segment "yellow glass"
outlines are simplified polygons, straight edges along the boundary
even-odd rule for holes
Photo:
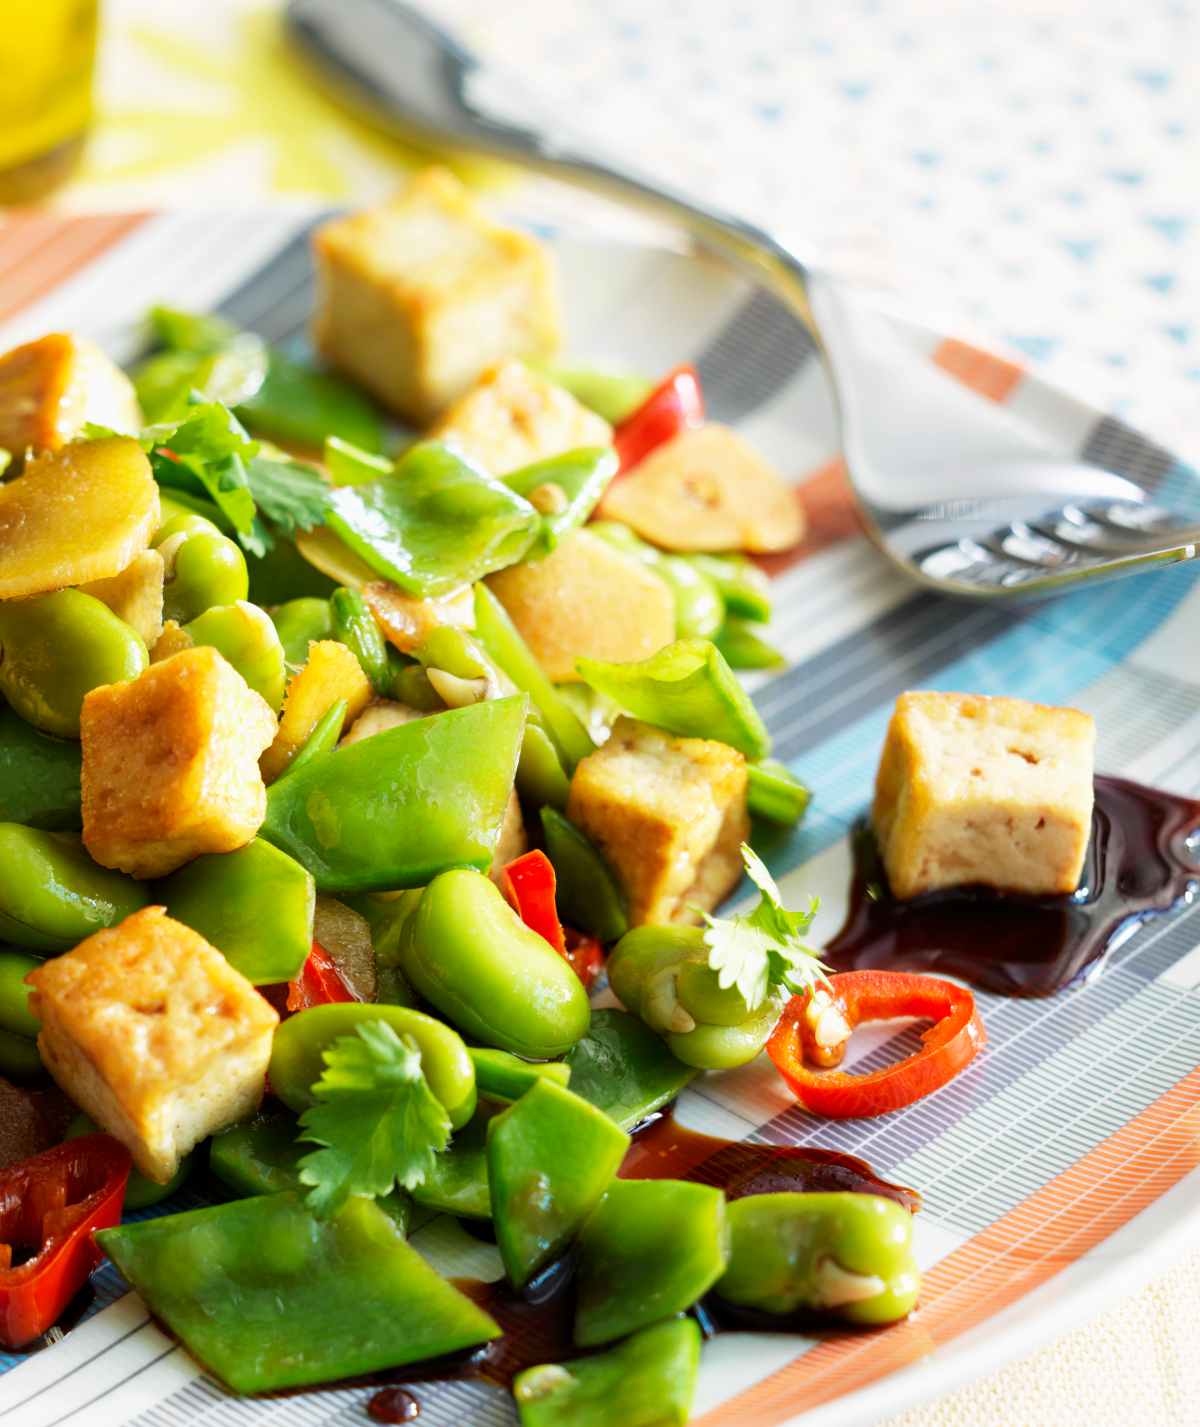
[[[0,203],[20,203],[39,198],[65,179],[78,161],[92,114],[92,91],[97,25],[97,0],[0,0]]]

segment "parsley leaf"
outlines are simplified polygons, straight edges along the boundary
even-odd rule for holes
[[[419,1047],[410,1036],[400,1036],[388,1023],[379,1020],[360,1023],[355,1034],[339,1037],[323,1053],[326,1068],[312,1090],[318,1102],[301,1115],[302,1139],[324,1146],[299,1160],[301,1182],[311,1187],[305,1202],[317,1217],[326,1218],[336,1213],[350,1195],[385,1196],[397,1183],[406,1189],[421,1185],[433,1164],[435,1154],[445,1149],[452,1131],[446,1109],[431,1091],[422,1070]]]
[[[761,892],[759,905],[749,914],[717,919],[706,913],[704,941],[709,950],[708,965],[718,973],[718,984],[724,989],[735,985],[751,1010],[760,1006],[774,987],[782,987],[793,993],[803,993],[827,978],[816,951],[801,940],[817,911],[818,901],[814,897],[807,912],[790,911],[782,906],[778,887],[760,858],[743,842],[741,850],[747,873]]]
[[[307,531],[324,523],[330,489],[329,484],[315,468],[290,458],[271,447],[252,458],[247,467],[248,485],[260,512],[289,537],[300,531]]]

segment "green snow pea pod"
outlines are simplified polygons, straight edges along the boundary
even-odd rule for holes
[[[698,1069],[680,1061],[660,1038],[631,1013],[613,1007],[593,1011],[588,1032],[567,1055],[564,1062],[570,1067],[572,1090],[602,1110],[627,1132],[673,1100],[698,1075]]]
[[[229,963],[256,985],[289,981],[299,973],[309,953],[313,937],[315,887],[311,875],[293,859],[263,839],[257,839],[230,853],[201,855],[156,885],[155,894],[173,917],[196,930],[223,953]]]
[[[0,1074],[19,1080],[28,1080],[39,1076],[45,1071],[35,1039],[0,1028]]]
[[[120,873],[98,866],[88,855],[77,836],[67,833],[36,830],[8,822],[0,825],[0,937],[39,952],[55,954],[69,950],[90,934],[119,922],[149,902],[145,886]]]
[[[580,1234],[574,1338],[578,1346],[589,1347],[607,1343],[685,1311],[712,1287],[724,1273],[730,1253],[725,1199],[721,1189],[677,1180],[614,1180]]]
[[[488,1123],[487,1156],[492,1212],[498,1246],[511,1284],[520,1290],[544,1267],[563,1254],[610,1184],[631,1141],[603,1112],[568,1090],[543,1080]]]
[[[489,658],[504,672],[517,688],[527,693],[555,744],[569,774],[581,759],[594,751],[595,746],[579,719],[541,668],[503,607],[486,585],[480,583],[475,585],[475,636]]]
[[[289,600],[273,609],[271,616],[283,647],[286,663],[293,671],[298,670],[307,660],[309,642],[333,638],[333,618],[329,600],[310,596]]]
[[[207,645],[216,648],[276,713],[282,704],[286,681],[284,650],[275,626],[265,611],[243,599],[228,605],[211,607],[182,627],[196,645]]]
[[[425,886],[438,873],[451,866],[490,867],[514,778],[526,716],[526,700],[522,697],[486,701],[395,727],[372,737],[319,755],[271,786],[262,834],[313,873],[319,891],[341,894]]]
[[[606,944],[619,939],[628,929],[627,911],[624,897],[611,871],[601,855],[579,829],[553,807],[543,807],[540,814],[548,856],[555,870],[558,909],[564,922],[589,934]]]
[[[461,680],[486,679],[495,669],[477,643],[462,629],[452,626],[440,626],[432,630],[413,655],[424,668],[442,670]]]
[[[42,733],[6,706],[0,705],[0,819],[51,830],[77,830],[81,825],[81,749],[78,741],[61,739]]]
[[[175,1173],[166,1184],[160,1184],[147,1178],[135,1168],[131,1169],[127,1183],[123,1203],[123,1210],[131,1211],[147,1208],[164,1200],[177,1190],[186,1180],[191,1172],[194,1156],[189,1154],[181,1162]],[[85,1114],[81,1113],[74,1116],[67,1128],[65,1138],[72,1139],[100,1132],[100,1127]]]
[[[489,877],[471,869],[446,870],[430,882],[400,935],[400,965],[410,983],[429,1002],[471,1039],[532,1059],[552,1059],[561,1056],[586,1033],[590,1008],[584,988],[571,966],[521,920]]]
[[[334,486],[363,484],[375,481],[391,473],[395,464],[387,458],[362,449],[341,437],[335,435],[326,438],[323,451],[324,463]]]
[[[335,487],[330,492],[327,525],[374,570],[412,595],[441,595],[522,559],[535,539],[542,517],[528,501],[442,443],[425,440],[410,449],[389,475],[367,484]]]
[[[412,1191],[413,1201],[425,1207],[461,1218],[491,1220],[491,1206],[486,1151],[487,1125],[501,1107],[489,1101],[481,1100],[472,1119],[454,1134],[448,1147],[436,1156],[423,1182]]]
[[[731,1304],[773,1315],[824,1313],[860,1325],[886,1324],[907,1316],[916,1303],[921,1282],[912,1250],[912,1217],[902,1205],[877,1196],[846,1192],[806,1193],[784,1192],[749,1196],[736,1200],[728,1209],[731,1249],[728,1267],[715,1288],[719,1296]]]
[[[727,618],[719,630],[713,634],[716,645],[730,667],[736,670],[757,670],[778,668],[786,664],[786,658],[778,649],[763,639],[754,624],[737,618]]]
[[[712,739],[729,744],[754,760],[770,753],[770,738],[757,710],[714,644],[706,640],[682,640],[668,646],[644,661],[619,664],[587,659],[577,661],[577,670],[585,681],[635,717],[679,735]]]
[[[275,1033],[268,1073],[273,1093],[297,1114],[316,1103],[310,1089],[324,1072],[323,1051],[337,1038],[354,1033],[357,1026],[365,1021],[384,1020],[400,1035],[411,1035],[420,1050],[422,1068],[431,1090],[445,1107],[454,1129],[467,1123],[476,1107],[475,1069],[461,1037],[441,1021],[409,1007],[350,1002],[312,1006],[285,1019]]]
[[[697,554],[684,557],[698,570],[714,583],[729,614],[737,618],[766,623],[771,618],[771,604],[768,577],[761,569],[742,556]]]
[[[811,792],[789,768],[776,760],[768,759],[758,764],[751,764],[748,768],[747,806],[751,814],[787,826],[797,823],[803,816],[811,799]]]
[[[548,807],[560,810],[565,808],[569,792],[569,780],[556,747],[545,727],[531,717],[526,725],[516,777],[516,788],[522,800],[531,807]]]
[[[583,524],[596,506],[617,470],[618,458],[612,446],[579,448],[524,467],[505,476],[505,484],[532,504],[542,515],[541,525],[526,558],[535,558],[550,553],[567,533]]]
[[[609,1350],[563,1364],[545,1364],[527,1369],[516,1376],[512,1387],[522,1427],[684,1427],[690,1414],[700,1362],[701,1332],[695,1319],[684,1317],[665,1321],[644,1329]]]
[[[391,688],[391,672],[388,656],[388,648],[376,619],[358,590],[340,586],[333,592],[329,602],[333,623],[333,637],[347,645],[355,655],[376,692],[385,697]]]
[[[300,552],[294,541],[286,538],[276,529],[272,547],[263,555],[246,554],[249,583],[249,598],[255,603],[265,607],[276,606],[298,598],[327,598],[336,586],[336,582],[310,564]]]
[[[8,949],[0,949],[0,1029],[33,1039],[40,1033],[40,1022],[29,1008],[30,987],[23,981],[27,974],[42,964],[41,959],[25,953]]]
[[[563,1061],[530,1062],[505,1051],[487,1047],[470,1047],[469,1052],[475,1067],[476,1081],[479,1093],[507,1101],[516,1101],[544,1080],[565,1089],[570,1079],[570,1067]]]
[[[333,750],[340,740],[348,708],[346,699],[338,699],[328,708],[313,727],[312,731],[283,772],[274,782],[279,783],[290,774],[303,767],[319,754]]]
[[[474,1346],[501,1333],[493,1319],[433,1270],[374,1201],[355,1196],[331,1219],[316,1221],[296,1192],[239,1199],[229,1203],[101,1231],[96,1240],[155,1313],[193,1353],[235,1391],[250,1393],[302,1386],[398,1366]]]
[[[164,618],[186,624],[211,607],[229,605],[246,599],[249,592],[249,577],[245,558],[238,544],[217,531],[198,530],[193,532],[181,531],[165,539],[159,547],[166,569],[163,600]]]
[[[331,373],[318,370],[271,349],[265,378],[255,393],[239,403],[238,414],[254,433],[290,445],[319,451],[327,438],[335,435],[373,453],[383,449],[383,425],[377,408],[359,387]]]
[[[30,598],[0,602],[0,691],[17,714],[43,732],[78,739],[81,706],[88,691],[99,686],[133,679],[148,666],[148,652],[140,637],[99,600],[77,589],[65,589]]]
[[[677,1058],[700,1069],[728,1069],[749,1062],[761,1051],[777,1020],[782,1006],[778,996],[770,996],[752,1011],[736,987],[721,988],[716,972],[709,967],[703,927],[643,926],[628,932],[615,947],[608,961],[609,982],[616,996],[651,1028],[665,1037],[668,1047]]]
[[[672,589],[676,608],[676,634],[679,639],[705,639],[714,637],[725,621],[724,604],[714,583],[682,557],[663,555],[653,567]]]
[[[591,368],[568,368],[552,363],[537,362],[532,364],[553,382],[569,391],[576,399],[615,426],[640,406],[654,389],[655,383],[637,375],[607,371]]]

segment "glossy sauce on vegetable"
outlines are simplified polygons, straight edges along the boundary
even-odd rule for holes
[[[864,824],[854,838],[855,867],[847,922],[822,955],[834,970],[900,969],[957,975],[986,990],[1007,995],[1032,997],[1052,994],[1121,943],[1146,918],[1191,900],[1200,888],[1200,852],[1193,837],[1200,828],[1200,802],[1115,777],[1096,776],[1092,835],[1079,889],[1070,896],[1028,898],[983,887],[956,889],[901,903],[890,896],[873,836]]]

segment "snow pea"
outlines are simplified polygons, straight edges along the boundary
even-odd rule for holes
[[[629,1145],[629,1137],[591,1103],[544,1079],[488,1124],[487,1157],[492,1213],[499,1250],[511,1283],[519,1291],[544,1267],[563,1254],[612,1181]]]
[[[846,1192],[810,1193],[781,1192],[747,1196],[730,1204],[728,1212],[731,1246],[728,1268],[715,1287],[718,1295],[730,1303],[769,1314],[826,1313],[856,1325],[888,1324],[906,1316],[915,1305],[921,1283],[912,1250],[912,1218],[904,1206],[877,1196]]]
[[[516,777],[516,787],[522,801],[531,807],[548,807],[560,810],[565,808],[569,793],[569,780],[555,744],[543,724],[530,718],[526,725]]]
[[[31,1011],[28,1004],[31,988],[25,984],[25,976],[42,964],[41,959],[16,950],[0,949],[0,1029],[32,1039],[37,1037],[41,1028],[40,1021]]]
[[[552,381],[569,391],[576,399],[614,425],[636,410],[654,390],[655,382],[633,374],[612,372],[591,368],[566,368],[553,363],[536,362],[532,364]]]
[[[391,670],[388,657],[388,648],[376,619],[358,590],[340,586],[333,592],[329,602],[333,624],[333,637],[347,645],[355,655],[377,694],[387,696],[391,686]]]
[[[553,807],[543,807],[540,814],[548,856],[555,870],[558,909],[564,922],[595,937],[605,944],[621,938],[629,928],[624,897],[611,871],[601,855],[579,829]]]
[[[282,704],[286,680],[285,653],[276,628],[264,610],[244,599],[231,604],[211,607],[182,627],[195,645],[207,645],[216,648],[276,713]]]
[[[685,557],[690,564],[714,583],[730,616],[758,622],[768,622],[772,614],[768,576],[745,557],[734,555],[693,554]]]
[[[595,746],[582,724],[542,669],[501,604],[486,585],[480,583],[475,586],[475,636],[490,659],[504,672],[517,688],[528,694],[556,746],[568,774],[581,759],[594,751]]]
[[[725,605],[716,583],[690,560],[676,555],[669,555],[643,540],[628,526],[616,521],[597,521],[588,528],[608,543],[654,570],[670,586],[675,602],[676,635],[678,639],[715,637],[725,619]]]
[[[532,1059],[554,1059],[569,1050],[586,1032],[589,1020],[588,1000],[578,976],[541,936],[529,929],[486,875],[467,869],[445,871],[431,881],[404,927],[400,939],[400,965],[410,983],[424,998],[473,1040]]]
[[[748,765],[747,805],[751,814],[784,825],[793,825],[801,819],[811,799],[811,792],[791,770],[777,760],[767,759],[760,763]]]
[[[566,1056],[572,1090],[602,1110],[623,1129],[629,1131],[670,1102],[698,1075],[697,1069],[680,1061],[656,1034],[631,1013],[611,1007],[593,1011],[588,1032]]]
[[[266,376],[255,393],[238,405],[238,413],[254,433],[293,446],[319,451],[327,438],[333,434],[374,453],[383,449],[383,425],[377,408],[360,388],[331,373],[320,371],[275,350],[270,351]]]
[[[375,1202],[355,1196],[332,1218],[319,1222],[307,1210],[299,1193],[259,1196],[106,1230],[96,1236],[100,1245],[148,1304],[195,1356],[237,1392],[256,1392],[302,1386],[402,1365],[478,1345],[501,1333],[493,1319],[431,1268]]]
[[[61,739],[42,733],[6,706],[0,706],[0,821],[10,821],[48,830],[77,830],[81,825],[81,749],[78,741]]]
[[[544,1080],[565,1089],[570,1079],[570,1067],[563,1061],[530,1062],[505,1051],[487,1047],[470,1047],[469,1052],[475,1067],[476,1082],[480,1093],[508,1101],[518,1100]]]
[[[264,840],[257,839],[230,853],[201,855],[155,886],[155,897],[166,906],[170,915],[202,934],[234,967],[256,985],[288,981],[297,976],[307,958],[313,937],[315,887],[311,875],[288,855]]]
[[[503,482],[537,508],[542,516],[539,530],[525,558],[537,558],[551,552],[567,533],[583,524],[594,509],[616,472],[618,459],[612,446],[579,448],[524,467],[505,476]]]
[[[490,867],[513,781],[526,717],[526,700],[522,697],[488,701],[397,726],[373,737],[314,756],[306,765],[271,785],[262,835],[292,856],[314,875],[319,891],[351,893],[423,886],[447,866]]]
[[[736,670],[757,670],[778,668],[786,664],[786,658],[778,649],[763,639],[753,623],[735,618],[727,618],[718,631],[712,635],[718,648],[730,667]]]
[[[276,785],[291,773],[298,771],[319,754],[333,750],[340,740],[348,710],[348,701],[342,697],[330,705],[313,726],[312,730],[291,761],[275,781]]]
[[[491,1207],[486,1150],[487,1126],[500,1109],[499,1105],[481,1099],[472,1119],[454,1134],[448,1147],[436,1156],[423,1182],[412,1191],[413,1200],[424,1207],[468,1219],[491,1220]]]
[[[123,1203],[123,1211],[134,1211],[152,1206],[163,1201],[183,1185],[191,1172],[194,1156],[189,1154],[183,1158],[175,1172],[164,1185],[146,1177],[135,1167],[131,1169],[127,1182]],[[65,1139],[71,1139],[101,1132],[99,1126],[85,1114],[81,1113],[73,1117],[66,1130]]]
[[[239,546],[220,532],[200,529],[190,532],[182,530],[166,538],[158,547],[166,565],[163,616],[184,625],[211,607],[228,605],[246,600],[249,592],[249,577],[245,558]]]
[[[35,1039],[0,1028],[0,1074],[18,1080],[32,1079],[43,1074],[44,1068]]]
[[[391,675],[389,697],[419,712],[432,713],[444,710],[445,705],[431,684],[425,669],[420,664],[407,662],[394,650],[389,650],[389,667]]]
[[[350,1002],[314,1006],[286,1018],[275,1033],[268,1073],[273,1093],[297,1114],[316,1103],[310,1089],[324,1071],[323,1052],[336,1038],[353,1033],[363,1021],[384,1020],[400,1035],[411,1035],[420,1050],[423,1071],[431,1089],[444,1106],[455,1130],[468,1122],[477,1104],[473,1063],[462,1040],[449,1026],[422,1012],[406,1007]]]
[[[69,950],[95,931],[112,926],[146,905],[149,899],[144,886],[121,873],[102,868],[91,860],[75,834],[37,830],[12,823],[0,823],[0,936],[36,951],[55,954]]]
[[[613,1181],[580,1235],[574,1338],[579,1346],[588,1347],[608,1343],[686,1310],[707,1292],[725,1271],[730,1251],[724,1194],[712,1186],[673,1180],[617,1180]]]
[[[297,670],[307,661],[309,642],[333,638],[333,618],[329,600],[313,597],[303,597],[287,601],[273,609],[271,615],[284,650],[285,659],[290,669]]]
[[[607,696],[636,718],[682,736],[705,738],[724,742],[754,760],[770,753],[770,737],[756,708],[715,645],[706,640],[681,640],[667,646],[644,661],[620,664],[580,658],[576,668],[585,682]]]
[[[709,968],[703,928],[655,925],[635,928],[619,941],[608,960],[609,981],[615,995],[653,1030],[664,1036],[668,1047],[677,1058],[702,1070],[730,1069],[752,1060],[762,1049],[782,1010],[778,997],[770,997],[752,1012],[736,987],[720,988],[716,973]]]
[[[391,473],[374,482],[331,488],[327,525],[374,570],[410,594],[429,596],[441,595],[522,559],[536,537],[542,517],[532,504],[443,443],[428,440],[411,447]]]
[[[391,473],[395,464],[385,457],[366,451],[343,438],[335,435],[326,438],[323,449],[323,461],[334,486],[369,483]]]
[[[17,714],[45,733],[78,739],[80,711],[84,697],[94,687],[133,679],[148,666],[148,653],[142,639],[101,601],[77,589],[64,589],[31,598],[0,602],[0,691]]]
[[[671,1319],[644,1329],[609,1350],[563,1364],[547,1364],[530,1368],[517,1375],[512,1386],[522,1427],[684,1427],[689,1418],[700,1361],[701,1335],[699,1325],[692,1317]]]

